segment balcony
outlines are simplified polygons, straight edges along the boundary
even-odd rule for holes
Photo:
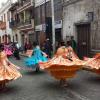
[[[31,1],[32,0],[21,0],[21,3],[20,1],[19,5],[17,9],[18,14],[19,13],[33,6],[33,5]]]
[[[26,22],[23,21],[17,24],[17,28],[20,30],[24,30],[32,28],[32,26],[31,19],[27,19],[27,20],[24,21]]]
[[[27,20],[24,21],[26,22],[23,21],[17,24],[19,26],[17,27],[24,26],[31,24],[31,19],[27,19]]]
[[[31,3],[31,0],[20,0],[19,3],[19,7],[22,7],[29,3]]]
[[[1,30],[5,30],[6,28],[6,22],[0,22],[0,28]]]

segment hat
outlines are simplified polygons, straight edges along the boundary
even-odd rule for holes
[[[45,39],[48,40],[49,40],[49,38]]]

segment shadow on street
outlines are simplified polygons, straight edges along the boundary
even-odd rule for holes
[[[7,89],[1,90],[0,91],[0,97],[3,93],[5,95],[16,94],[20,92],[21,89],[22,88],[17,85],[9,85],[11,86],[7,85],[6,88]]]
[[[39,76],[43,74],[45,74],[45,72],[41,71],[38,72],[34,71],[26,71],[21,74],[26,75],[32,76],[35,75]]]

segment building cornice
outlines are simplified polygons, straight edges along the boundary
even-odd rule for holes
[[[63,8],[65,6],[70,6],[68,5],[74,4],[78,2],[82,1],[84,0],[72,0],[66,1],[64,0],[63,4]]]
[[[11,6],[12,2],[9,0],[3,5],[2,6],[0,9],[0,13],[1,15],[4,11],[5,13],[5,9],[6,11],[8,8],[8,11]]]
[[[19,13],[25,10],[30,7],[32,7],[31,1],[27,3],[22,6],[17,8],[17,12]]]
[[[45,4],[45,0],[35,0],[35,7],[38,7],[44,4]],[[49,2],[51,0],[46,0],[46,2]]]

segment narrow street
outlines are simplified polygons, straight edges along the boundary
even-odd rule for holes
[[[19,71],[22,73],[22,77],[14,81],[9,82],[4,90],[0,90],[0,100],[100,100],[100,0],[0,0],[0,89],[5,85],[5,81],[13,79],[21,75],[16,72],[13,68],[7,68],[13,66],[7,61],[6,63],[6,55],[12,63],[20,67]],[[38,69],[33,70],[25,67],[24,62],[26,58],[22,56],[30,56],[31,58],[25,61],[29,66],[38,64],[40,61],[42,62],[49,61],[45,64],[41,63],[41,69],[48,68],[52,69],[51,74],[57,76],[56,78],[62,79],[61,81],[57,80],[45,71],[41,70],[37,73]],[[65,82],[66,73],[67,71],[67,75],[71,76],[69,70],[73,72],[77,70],[76,65],[81,66],[81,65],[88,66],[88,69],[94,70],[98,71],[99,75],[93,72],[81,69],[77,72],[75,77],[66,80],[68,85],[67,87],[61,87],[61,83]],[[21,54],[21,60],[15,60],[20,59],[19,54]],[[48,60],[53,56],[55,57],[51,60]],[[17,58],[9,57],[13,55]],[[69,65],[74,67],[64,67]],[[85,60],[80,62],[80,59]]]
[[[9,82],[9,84],[7,86],[7,90],[4,92],[0,92],[0,100],[99,100],[100,96],[100,77],[97,75],[93,73],[86,71],[79,71],[76,76],[76,77],[72,79],[68,79],[68,87],[64,88],[60,87],[59,85],[59,81],[56,80],[48,74],[42,71],[38,73],[37,73],[33,71],[21,70],[23,77],[15,81]],[[13,58],[9,59],[15,64],[21,66],[19,67],[24,66],[23,59],[23,58],[19,61],[17,61]]]

